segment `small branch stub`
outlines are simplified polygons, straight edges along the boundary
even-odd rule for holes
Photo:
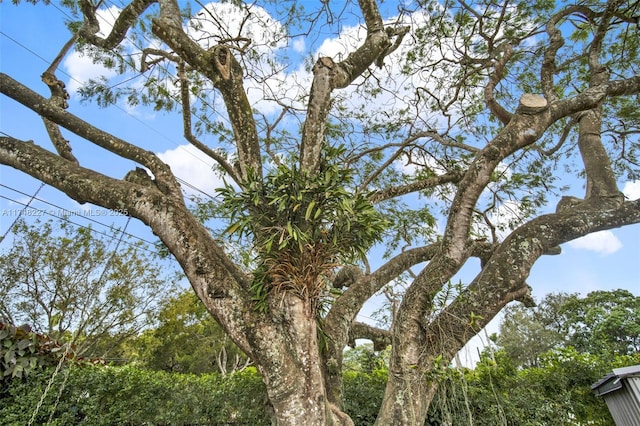
[[[533,94],[526,93],[521,96],[519,103],[518,112],[525,114],[535,114],[547,109],[548,103],[546,99],[542,96]]]

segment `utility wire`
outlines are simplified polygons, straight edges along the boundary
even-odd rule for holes
[[[16,218],[6,231],[0,238],[0,244],[1,244],[9,233],[20,219],[25,210],[28,208],[31,203],[36,197],[37,195],[44,186],[46,184],[42,183],[41,184],[33,195],[31,196],[26,204],[23,204],[23,207],[18,214]],[[23,193],[25,195],[29,195],[24,193]]]
[[[34,193],[33,199],[41,202],[57,209],[60,216],[40,209],[34,209],[48,214],[48,215],[60,218],[73,215],[83,217],[90,221],[100,225],[104,227],[112,229],[113,227],[97,220],[87,215],[77,214],[73,211],[62,207],[58,205],[40,198],[38,198]],[[2,187],[22,195],[28,196],[28,194],[22,191],[0,183],[0,187]],[[127,236],[137,239],[147,244],[153,245],[153,243],[142,238],[126,232]],[[25,204],[19,201],[0,195],[1,197],[13,202],[26,206]]]
[[[88,226],[80,224],[72,220],[65,216],[60,216],[45,210],[32,207],[33,211],[38,213],[37,216],[50,216],[54,218],[68,223],[76,227],[86,229],[93,233],[96,233],[112,240],[116,238],[115,236]],[[124,240],[123,242],[137,249],[141,249],[153,255],[160,256],[159,252],[149,249],[144,246],[137,246],[130,241]],[[155,244],[135,235],[125,232],[124,234],[131,238],[135,239],[152,246],[155,246]],[[26,208],[26,204],[19,201],[3,195],[0,195],[1,198],[25,207]],[[102,223],[84,216],[85,218],[115,231],[114,227]],[[4,235],[6,236],[13,227],[15,222]]]
[[[113,104],[116,108],[123,112],[132,119],[142,125],[156,134],[160,135],[164,139],[179,148],[184,150],[195,159],[204,163],[208,166],[210,165],[200,157],[185,149],[184,146],[171,139],[164,133],[155,128],[139,118],[135,116],[128,111],[117,104]],[[50,65],[48,60],[24,44],[4,32],[0,30],[0,34],[8,39],[21,48],[30,53],[48,65]],[[202,190],[194,185],[189,183],[182,179],[180,179],[185,185],[210,198],[214,199],[215,197]],[[82,82],[78,80],[63,70],[59,70],[59,72],[76,82],[82,84]],[[206,101],[201,99],[202,103]],[[167,74],[170,74],[167,69]]]

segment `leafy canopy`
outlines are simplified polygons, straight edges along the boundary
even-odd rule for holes
[[[143,245],[123,238],[124,244],[118,246],[119,233],[101,238],[90,228],[77,228],[66,222],[40,222],[28,223],[20,220],[13,228],[14,238],[12,246],[0,252],[0,317],[3,321],[16,325],[27,324],[37,332],[49,334],[52,338],[75,343],[79,354],[86,356],[102,356],[114,349],[121,341],[135,334],[152,320],[157,305],[174,285],[173,277],[163,272],[153,255]]]

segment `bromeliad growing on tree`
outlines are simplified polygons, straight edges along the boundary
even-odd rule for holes
[[[371,203],[367,194],[349,190],[354,184],[353,171],[340,167],[339,161],[345,152],[345,148],[325,148],[318,170],[314,172],[299,169],[296,163],[278,165],[263,181],[250,172],[247,182],[243,182],[239,192],[230,184],[218,190],[223,197],[222,207],[231,223],[226,232],[253,242],[255,255],[252,290],[259,309],[267,311],[269,303],[279,303],[279,295],[287,291],[310,303],[310,308],[315,310],[320,302],[331,295],[331,278],[336,267],[364,259],[369,248],[381,239],[387,223]]]

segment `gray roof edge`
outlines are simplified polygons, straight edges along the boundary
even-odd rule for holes
[[[619,377],[621,377],[636,376],[636,375],[640,376],[640,365],[633,365],[635,366],[630,366],[626,367],[618,368],[613,369],[613,374],[614,374]]]

